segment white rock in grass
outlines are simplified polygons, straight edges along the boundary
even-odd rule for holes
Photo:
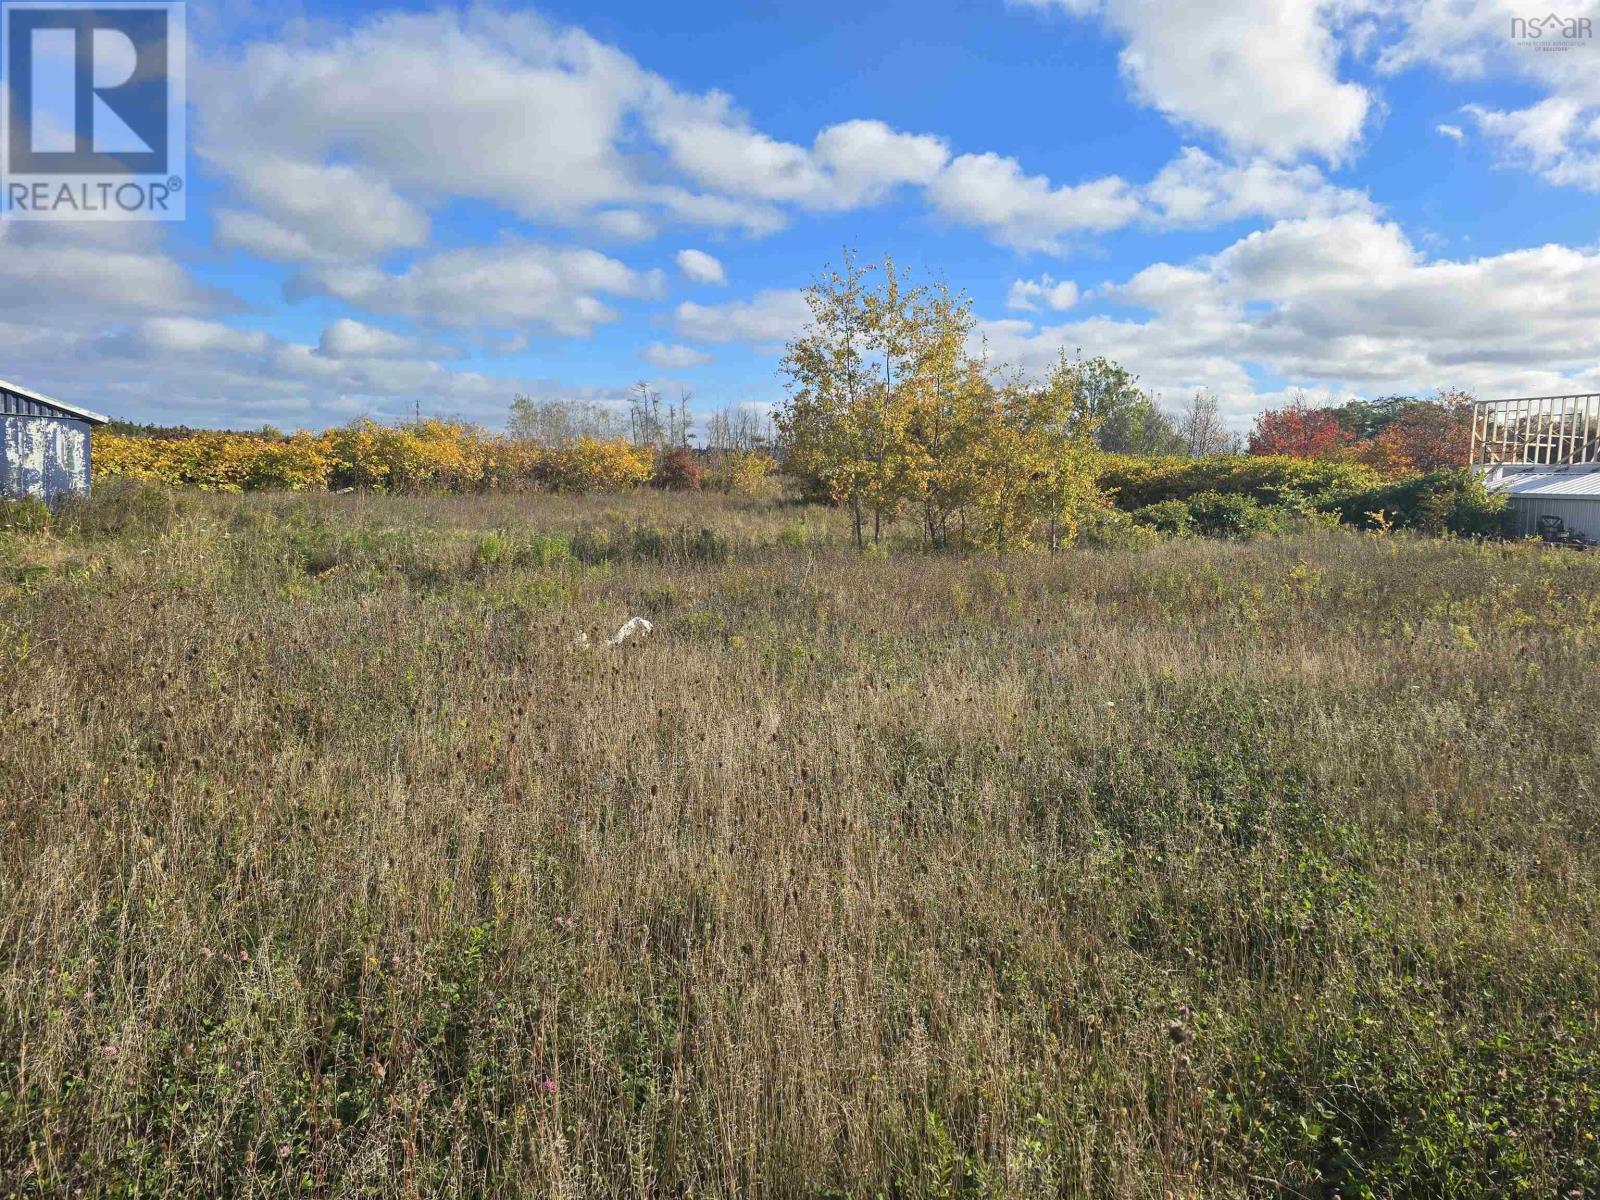
[[[607,645],[611,647],[619,646],[636,634],[649,634],[654,630],[651,622],[641,617],[634,617],[624,624],[612,638],[608,640]]]

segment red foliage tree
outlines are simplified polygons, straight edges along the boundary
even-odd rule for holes
[[[659,458],[651,485],[658,488],[677,491],[692,491],[701,489],[703,472],[692,451],[685,448],[678,448],[667,452]]]
[[[1460,391],[1440,391],[1433,400],[1409,401],[1363,450],[1360,457],[1387,475],[1394,476],[1465,465],[1470,453],[1472,396]]]
[[[1340,425],[1335,415],[1329,410],[1312,407],[1301,396],[1284,408],[1265,411],[1258,416],[1249,440],[1249,452],[1254,455],[1284,455],[1305,458],[1323,458],[1345,449],[1350,444],[1350,436]]]

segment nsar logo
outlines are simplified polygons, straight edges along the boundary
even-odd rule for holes
[[[1536,18],[1514,17],[1511,23],[1511,38],[1522,46],[1543,51],[1566,51],[1588,42],[1593,36],[1592,17],[1565,17],[1552,12],[1545,16]]]

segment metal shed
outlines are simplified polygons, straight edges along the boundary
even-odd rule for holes
[[[1505,467],[1491,473],[1485,484],[1492,490],[1503,492],[1516,522],[1515,531],[1520,536],[1533,536],[1539,532],[1537,523],[1541,517],[1560,517],[1567,532],[1580,534],[1592,542],[1600,542],[1600,466],[1586,464],[1559,469]]]
[[[1472,425],[1471,464],[1482,473],[1486,488],[1505,494],[1519,535],[1538,535],[1540,518],[1559,518],[1565,533],[1581,535],[1592,542],[1600,542],[1600,393],[1480,401],[1475,404]]]
[[[0,379],[0,499],[37,498],[53,504],[67,494],[87,492],[90,488],[91,431],[94,426],[108,424],[109,418],[99,413],[57,400]]]

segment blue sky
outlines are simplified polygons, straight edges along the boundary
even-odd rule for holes
[[[615,402],[640,378],[671,396],[690,389],[697,409],[774,401],[778,349],[804,318],[798,290],[847,244],[968,289],[993,358],[1037,370],[1063,349],[1117,357],[1175,409],[1197,390],[1213,391],[1236,427],[1298,388],[1317,400],[1461,386],[1487,396],[1600,388],[1600,271],[1595,198],[1600,179],[1600,44],[1547,32],[1537,47],[1513,35],[1521,9],[1491,0],[1423,0],[1410,4],[1103,0],[785,5],[562,3],[534,7],[309,3],[261,8],[233,1],[190,8],[191,190],[182,225],[0,225],[0,377],[136,420],[318,428],[360,416],[454,415],[498,425],[515,393]]]

